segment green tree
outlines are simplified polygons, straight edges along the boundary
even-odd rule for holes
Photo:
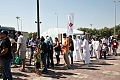
[[[78,30],[83,31],[88,33],[92,36],[95,35],[93,36],[100,37],[108,37],[113,35],[114,33],[114,27],[111,28],[105,27],[101,29],[95,29],[97,28],[92,29],[88,28],[78,28]],[[120,38],[120,24],[116,26],[116,34],[118,34],[118,38]]]
[[[34,36],[37,37],[37,32],[32,32],[34,33],[30,32],[29,34],[29,38],[30,40],[32,38],[32,34],[36,35]]]

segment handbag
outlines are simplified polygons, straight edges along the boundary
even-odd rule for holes
[[[21,65],[22,63],[22,58],[20,57],[18,56],[20,55],[16,56],[14,60],[14,64]]]
[[[61,51],[61,46],[57,46],[59,47],[55,47],[55,51]]]

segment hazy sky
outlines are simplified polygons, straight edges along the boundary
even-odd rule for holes
[[[76,29],[82,27],[84,27],[91,28],[90,24],[93,24],[92,28],[102,28],[106,26],[107,27],[113,27],[114,25],[114,4],[113,0],[40,0],[40,19],[42,23],[41,24],[41,32],[42,32],[50,28],[57,27],[56,20],[56,14],[54,13],[58,13],[58,23],[59,21],[58,27],[64,28],[66,27],[67,29],[67,17],[68,13],[74,13],[74,28]],[[22,20],[22,30],[25,31],[32,32],[36,32],[37,30],[37,24],[34,22],[37,20],[36,11],[36,6],[37,0],[0,0],[0,25],[4,26],[8,26],[15,27],[17,31],[18,30],[17,25],[17,21],[16,16],[19,16]],[[117,21],[117,24],[120,24],[120,2],[117,2],[120,0],[116,0]],[[21,26],[21,22],[19,19],[19,26]],[[20,29],[21,31],[21,28]]]

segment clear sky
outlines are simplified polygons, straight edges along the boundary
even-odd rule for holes
[[[107,27],[113,27],[114,25],[114,4],[113,0],[40,0],[40,19],[42,23],[41,24],[41,32],[42,32],[50,28],[54,28],[57,27],[57,23],[56,19],[57,15],[54,13],[58,13],[58,27],[64,28],[66,27],[67,29],[67,17],[68,13],[74,13],[74,28],[76,29],[82,27],[91,28],[90,24],[93,24],[92,28],[102,28],[106,26]],[[15,27],[16,30],[18,30],[17,25],[17,21],[16,16],[19,16],[22,20],[22,30],[25,31],[32,32],[36,32],[37,30],[37,24],[35,24],[35,22],[37,19],[36,10],[36,6],[37,0],[0,0],[0,25],[5,26],[10,26]],[[116,23],[119,24],[120,24],[120,2],[117,2],[120,0],[116,0],[116,6],[117,16]],[[19,26],[21,26],[21,22],[19,19]],[[21,28],[20,29],[21,31]]]

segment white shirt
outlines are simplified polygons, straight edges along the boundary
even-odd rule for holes
[[[96,46],[95,45],[95,41],[93,40],[92,42],[93,48],[94,50]]]
[[[108,40],[104,38],[102,41],[102,43],[104,43],[108,44]]]
[[[99,50],[97,51],[101,50],[100,44],[99,41],[95,41],[95,50]]]
[[[74,46],[74,50],[79,50],[79,44],[80,46],[78,39],[73,39]]]
[[[18,49],[19,44],[21,44],[21,47],[19,51],[26,51],[26,38],[24,36],[20,35],[18,38],[17,43],[17,51]]]
[[[84,39],[82,47],[83,47],[83,50],[89,51],[89,45],[87,40],[85,39]]]
[[[91,44],[89,44],[89,50],[91,51],[93,49],[93,45]]]

